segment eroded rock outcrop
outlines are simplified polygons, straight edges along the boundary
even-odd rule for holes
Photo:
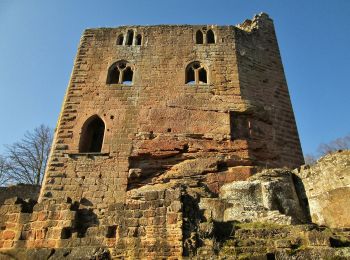
[[[341,151],[327,155],[320,159],[315,165],[309,166],[304,166],[299,169],[294,171],[300,178],[305,188],[305,192],[308,200],[310,210],[310,214],[314,223],[331,227],[350,227],[350,150],[345,151]]]

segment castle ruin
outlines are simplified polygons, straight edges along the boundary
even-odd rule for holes
[[[225,235],[225,227],[236,221],[276,223],[285,225],[309,223],[308,204],[292,174],[286,170],[277,170],[267,174],[268,169],[276,168],[293,169],[304,163],[297,129],[272,20],[265,14],[261,14],[236,26],[198,25],[124,26],[116,28],[88,29],[83,33],[58,122],[48,166],[37,203],[16,198],[5,202],[1,209],[1,232],[0,246],[3,252],[22,252],[30,259],[39,253],[44,259],[54,257],[83,258],[84,253],[97,259],[111,258],[146,259],[180,259],[184,257],[212,257],[220,251],[211,238],[216,234]],[[302,231],[307,232],[309,227],[302,227]]]

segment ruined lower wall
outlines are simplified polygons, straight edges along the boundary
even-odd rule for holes
[[[151,258],[161,257],[166,258],[182,256],[182,239],[183,235],[182,228],[182,214],[181,193],[180,189],[162,189],[135,193],[130,195],[126,203],[119,203],[110,205],[103,218],[99,218],[92,210],[87,208],[81,203],[70,201],[63,201],[53,204],[47,201],[33,205],[19,199],[7,200],[0,210],[1,216],[0,247],[7,252],[11,252],[11,248],[18,250],[25,249],[29,250],[37,248],[65,248],[67,257],[74,248],[106,248],[110,257],[126,257],[130,259],[141,259],[147,256]],[[83,249],[76,257],[84,256]]]
[[[74,201],[70,199],[53,202],[49,200],[37,203],[16,198],[7,200],[0,208],[0,257],[28,259],[57,259],[64,257],[88,259],[99,257],[103,259],[117,258],[135,259],[156,258],[179,259],[185,257],[217,258],[258,256],[286,259],[328,259],[335,256],[350,257],[350,230],[343,217],[349,205],[342,196],[334,197],[332,189],[344,188],[343,181],[348,175],[349,150],[324,157],[314,166],[296,171],[297,175],[286,169],[265,170],[243,181],[235,181],[222,186],[218,196],[202,183],[193,178],[186,178],[186,173],[177,179],[170,179],[167,183],[149,184],[128,191],[126,201],[109,205],[107,209],[96,215],[87,200]],[[317,211],[312,207],[315,199],[334,204],[328,206],[338,208],[331,215],[328,209]],[[318,219],[313,216],[312,220],[318,224],[330,223],[334,229],[325,228],[311,223],[308,215],[316,212]],[[195,163],[176,170],[183,173],[196,171]],[[322,183],[326,174],[338,176],[327,180],[327,193],[323,193]],[[310,186],[320,191],[320,197],[310,195]],[[310,213],[305,205],[305,198],[309,198]],[[209,161],[203,160],[201,165],[211,165]],[[320,218],[325,222],[317,222]]]
[[[21,184],[17,184],[19,185],[15,185],[6,187],[0,187],[0,205],[2,205],[6,199],[17,197],[24,199],[30,199],[36,201],[38,200],[39,195],[41,186],[39,185]]]

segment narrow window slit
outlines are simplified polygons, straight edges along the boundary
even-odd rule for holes
[[[207,74],[205,69],[203,68],[202,67],[199,71],[199,83],[207,83]]]
[[[132,83],[133,76],[133,72],[130,67],[127,67],[123,72],[123,76],[122,83],[127,85],[131,85]]]
[[[121,33],[118,37],[117,41],[117,45],[123,45],[124,37]]]
[[[118,68],[114,68],[110,73],[109,84],[117,84],[119,83],[119,79],[120,73]]]
[[[142,37],[139,33],[136,38],[136,45],[141,45],[142,43]]]
[[[212,30],[210,28],[207,32],[207,43],[210,44],[214,44],[215,42],[215,36]]]
[[[201,30],[198,30],[196,33],[196,44],[203,44],[203,34]]]
[[[193,68],[191,67],[187,70],[186,77],[186,84],[195,84],[195,73]]]
[[[134,33],[132,30],[129,30],[127,34],[127,41],[126,45],[132,45],[133,41]]]

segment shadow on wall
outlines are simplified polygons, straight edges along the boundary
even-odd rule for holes
[[[76,211],[73,227],[65,227],[62,229],[61,238],[64,239],[68,239],[72,237],[72,233],[77,233],[77,237],[80,238],[86,237],[85,236],[87,232],[90,227],[95,227],[99,225],[99,221],[96,214],[94,213],[92,208],[84,208],[87,207],[93,207],[93,203],[87,199],[86,198],[82,198],[79,202],[75,201],[72,205],[71,210]],[[71,202],[70,198],[68,201]]]
[[[292,174],[292,178],[296,191],[299,200],[299,204],[302,206],[306,220],[308,223],[312,222],[311,217],[309,205],[308,200],[306,193],[305,187],[300,177],[293,173]]]

